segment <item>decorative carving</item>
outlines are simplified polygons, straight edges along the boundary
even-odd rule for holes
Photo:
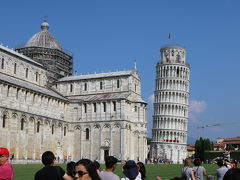
[[[100,129],[100,125],[98,124],[94,124],[94,128],[96,129]]]
[[[81,130],[81,127],[78,125],[74,127],[74,130]]]
[[[114,126],[112,127],[116,128],[120,128],[120,124],[114,124]]]
[[[104,126],[102,127],[106,128],[110,128],[110,125],[108,124],[104,124]]]

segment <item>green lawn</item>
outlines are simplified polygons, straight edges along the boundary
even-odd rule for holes
[[[147,180],[155,180],[158,175],[164,179],[169,179],[176,176],[180,176],[181,172],[182,165],[178,165],[174,164],[170,165],[160,164],[154,165],[146,165],[147,173]],[[14,165],[15,175],[15,180],[32,180],[34,179],[34,175],[37,171],[43,167],[42,165],[38,164],[31,164],[23,165],[17,164],[19,165]],[[217,167],[216,165],[206,164],[207,165],[203,165],[206,169],[208,174],[214,174]],[[114,172],[120,176],[120,177],[124,177],[124,176],[121,170],[122,170],[122,165],[118,165],[116,171]],[[64,169],[66,169],[66,165],[64,164],[59,165]],[[103,164],[101,167],[104,168]]]

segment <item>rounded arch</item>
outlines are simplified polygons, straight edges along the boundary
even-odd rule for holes
[[[76,125],[75,127],[74,125],[74,130],[81,130],[81,126],[80,125]]]
[[[90,139],[90,130],[91,129],[87,128],[85,130],[86,135],[85,133],[85,139],[88,140]]]
[[[113,128],[117,129],[121,127],[122,126],[118,123],[115,123],[113,126]]]
[[[18,113],[16,112],[12,112],[12,118],[14,118],[14,119],[18,118]]]
[[[40,123],[41,125],[40,121],[37,121],[37,127],[36,132],[39,133],[40,131]]]
[[[44,122],[45,125],[49,125],[50,127],[50,121],[47,119],[45,119]]]
[[[64,126],[63,131],[63,135],[66,136],[67,132],[67,126]]]
[[[30,122],[35,122],[35,117],[34,116],[30,116],[29,119]]]
[[[3,110],[2,113],[2,115],[6,115],[8,119],[9,117],[9,112],[7,110]]]
[[[3,114],[2,119],[2,128],[5,128],[6,126],[7,121],[8,117],[6,114]]]

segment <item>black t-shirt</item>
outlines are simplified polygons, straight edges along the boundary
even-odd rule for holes
[[[38,171],[35,175],[35,180],[63,180],[63,175],[64,177],[65,172],[61,167],[57,166],[46,166],[44,167]]]

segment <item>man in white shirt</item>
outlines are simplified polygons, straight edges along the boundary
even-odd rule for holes
[[[224,166],[224,161],[222,159],[218,159],[217,164],[219,168],[217,169],[216,170],[217,180],[223,180],[223,178],[225,174],[228,170],[229,169]]]

